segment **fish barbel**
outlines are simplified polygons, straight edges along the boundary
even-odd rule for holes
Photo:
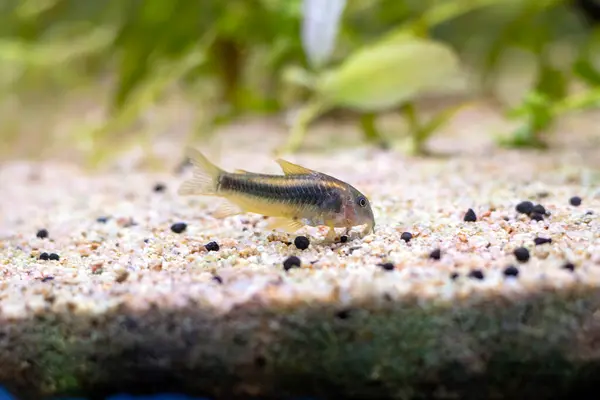
[[[285,175],[275,175],[255,173],[237,169],[233,172],[225,171],[211,162],[198,150],[188,149],[186,153],[193,165],[193,178],[183,182],[178,191],[180,195],[216,196],[228,200],[218,208],[214,216],[220,218],[248,212],[273,217],[269,224],[270,229],[280,229],[292,233],[305,226],[326,226],[330,228],[326,238],[331,240],[335,238],[335,228],[345,228],[346,233],[355,226],[366,225],[363,234],[374,231],[375,223],[370,203],[366,196],[349,184],[330,176],[292,163],[281,159],[276,160]]]

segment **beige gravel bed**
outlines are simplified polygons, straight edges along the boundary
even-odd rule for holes
[[[104,394],[119,389],[149,391],[158,388],[222,396],[302,394],[367,398],[405,398],[419,394],[508,395],[515,398],[533,393],[542,399],[598,373],[600,284],[600,193],[598,175],[577,152],[566,149],[541,154],[503,151],[445,159],[412,159],[390,152],[361,148],[324,154],[301,154],[289,160],[334,175],[355,185],[371,198],[377,221],[377,232],[362,239],[352,235],[346,243],[322,245],[323,231],[312,227],[299,233],[310,238],[310,248],[300,251],[293,243],[295,235],[268,232],[261,216],[247,215],[218,220],[210,216],[219,204],[212,198],[179,198],[176,187],[189,173],[108,172],[92,175],[67,164],[10,162],[0,168],[0,381],[26,399],[54,393]],[[277,173],[277,166],[268,152],[260,153],[242,146],[222,154],[218,162],[225,167]],[[548,214],[540,222],[516,211],[517,204],[526,200],[543,205]],[[520,263],[512,252],[519,246],[529,249],[530,260]],[[297,255],[302,266],[285,271],[284,259]],[[467,209],[475,211],[477,222],[463,221]],[[184,222],[187,229],[177,235],[170,226]],[[583,199],[579,207],[569,204],[574,195]],[[210,241],[219,244],[217,252],[205,249]],[[47,229],[48,238],[35,237],[40,229]],[[536,238],[552,239],[550,243],[535,245]],[[440,260],[429,257],[434,249],[440,249]],[[409,242],[402,240],[403,231],[413,234]],[[157,182],[165,184],[165,191],[154,191]]]

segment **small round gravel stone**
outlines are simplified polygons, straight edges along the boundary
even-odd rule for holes
[[[187,224],[185,223],[176,223],[171,226],[171,231],[175,233],[179,234],[185,231],[187,227]]]
[[[544,219],[543,214],[537,213],[531,213],[530,216],[531,219],[535,221],[543,221]]]
[[[523,201],[516,205],[516,211],[522,214],[529,214],[533,211],[534,205],[531,201]]]
[[[48,231],[45,229],[41,229],[36,233],[37,238],[44,239],[48,237],[49,235]]]
[[[49,260],[58,261],[59,261],[60,258],[58,254],[54,253],[50,253],[49,256]]]
[[[413,237],[413,235],[409,232],[403,232],[401,235],[401,240],[406,241],[404,242],[409,242]]]
[[[459,273],[455,272],[452,272],[450,275],[450,279],[452,280],[456,280],[459,276]]]
[[[350,311],[348,310],[342,310],[338,312],[337,311],[336,316],[337,318],[342,319],[344,320],[349,318],[350,316]]]
[[[530,254],[528,249],[523,247],[520,247],[515,249],[513,253],[516,258],[518,261],[523,263],[527,262],[530,258]]]
[[[99,217],[95,220],[99,223],[103,223],[103,224],[108,222],[109,218],[110,217]]]
[[[512,265],[510,265],[505,268],[503,272],[504,276],[509,277],[517,277],[519,273],[519,272],[518,268]]]
[[[581,197],[577,196],[572,196],[569,201],[572,206],[579,206],[582,204],[582,200]]]
[[[543,215],[546,214],[546,210],[544,206],[540,204],[538,204],[534,206],[531,213],[534,214],[539,214]]]
[[[441,250],[439,249],[435,249],[429,254],[429,258],[436,260],[440,260],[441,258]]]
[[[44,252],[40,254],[39,259],[41,260],[45,260],[43,261],[49,260],[49,254],[46,252]]]
[[[166,186],[162,183],[158,183],[153,187],[154,192],[164,192],[166,190]]]
[[[574,271],[575,267],[575,265],[573,263],[567,262],[564,264],[563,264],[562,268],[566,270],[573,271]]]
[[[377,265],[381,267],[381,268],[387,271],[390,271],[395,269],[395,267],[393,263],[389,262],[385,263],[381,263]]]
[[[221,277],[217,275],[216,275],[212,277],[212,280],[217,283],[220,284],[222,284],[223,281]]]
[[[480,270],[473,270],[467,275],[471,278],[479,280],[483,280],[484,279],[484,275],[482,271]]]
[[[287,271],[293,268],[297,268],[301,266],[301,259],[296,256],[289,256],[289,257],[285,259],[283,263],[284,269],[285,270]]]
[[[297,236],[294,240],[294,244],[298,249],[303,250],[307,249],[309,247],[310,243],[309,239],[305,236]]]
[[[346,243],[348,240],[348,236],[346,235],[342,235],[340,238],[340,242],[342,243]]]
[[[217,242],[213,241],[211,241],[205,245],[206,250],[209,251],[219,251],[220,247]]]
[[[464,217],[464,221],[467,222],[475,222],[477,221],[477,217],[473,209],[469,208],[465,214]]]
[[[539,245],[547,244],[552,243],[552,239],[550,238],[549,238],[538,237],[534,239],[534,243],[536,246]]]

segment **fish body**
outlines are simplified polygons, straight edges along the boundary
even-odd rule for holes
[[[255,173],[242,170],[227,172],[213,164],[199,151],[189,149],[188,155],[194,166],[193,177],[182,184],[178,192],[181,195],[204,195],[221,197],[228,201],[217,210],[216,217],[223,217],[248,212],[274,217],[269,225],[273,229],[281,228],[289,232],[294,232],[306,225],[313,226],[326,226],[330,228],[328,237],[335,236],[334,228],[344,228],[348,230],[355,226],[366,225],[365,233],[374,230],[375,223],[369,200],[359,191],[351,185],[331,176],[305,168],[281,159],[276,160],[283,170],[284,175],[275,175]]]

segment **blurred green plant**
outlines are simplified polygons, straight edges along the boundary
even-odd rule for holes
[[[580,43],[579,54],[569,62],[568,56],[557,62],[553,46],[566,33],[572,34],[572,27],[577,30],[580,20],[576,19],[572,9],[567,2],[559,0],[531,0],[522,2],[509,11],[503,28],[496,36],[486,56],[481,76],[484,90],[488,88],[495,77],[498,61],[504,52],[512,48],[519,48],[533,54],[535,61],[535,77],[532,87],[524,94],[521,104],[516,107],[511,107],[507,112],[508,117],[519,121],[519,126],[513,134],[499,139],[500,144],[511,147],[525,147],[542,149],[548,146],[543,137],[554,125],[558,117],[565,113],[593,107],[597,98],[598,72],[593,65],[592,54],[589,50],[597,39],[597,35],[593,30],[587,33],[587,38]],[[571,95],[569,88],[572,78],[578,78],[593,86],[588,92]],[[555,23],[559,16],[563,18],[564,26]],[[564,24],[570,27],[566,30]]]
[[[365,139],[375,145],[390,146],[377,126],[377,119],[382,113],[401,112],[407,123],[412,153],[427,154],[426,141],[474,99],[483,96],[494,96],[504,54],[516,48],[533,55],[535,61],[534,82],[519,91],[520,105],[498,103],[519,125],[516,131],[500,139],[500,144],[516,147],[546,147],[544,136],[562,115],[598,106],[600,73],[596,65],[600,35],[593,25],[583,23],[581,0],[495,0],[331,0],[326,7],[317,0],[233,0],[229,1],[149,0],[4,0],[0,5],[0,101],[18,96],[29,102],[62,94],[63,88],[91,84],[104,76],[114,77],[105,120],[91,125],[77,125],[68,139],[88,151],[94,165],[113,153],[124,132],[176,85],[187,93],[189,101],[201,104],[189,141],[211,133],[217,127],[247,113],[280,113],[300,104],[287,141],[278,152],[298,151],[310,124],[333,109],[354,111]],[[457,94],[454,84],[467,76],[477,76],[461,95],[468,97],[423,121],[418,103],[423,96]],[[151,144],[151,137],[146,133],[128,136],[129,142]],[[563,47],[569,47],[571,56],[563,56]]]
[[[302,83],[307,83],[313,92],[313,98],[301,111],[294,125],[288,142],[281,151],[294,151],[298,149],[302,141],[307,125],[321,113],[335,107],[342,107],[355,110],[361,113],[361,126],[367,140],[386,146],[375,126],[375,114],[392,110],[404,105],[409,120],[416,151],[422,152],[423,141],[449,117],[447,112],[435,119],[435,123],[424,126],[419,125],[410,100],[420,93],[434,90],[458,72],[459,61],[452,49],[438,42],[409,35],[398,36],[387,38],[379,43],[370,45],[352,54],[340,65],[330,70],[326,70],[314,76],[310,76],[304,71],[296,73],[302,76]]]

